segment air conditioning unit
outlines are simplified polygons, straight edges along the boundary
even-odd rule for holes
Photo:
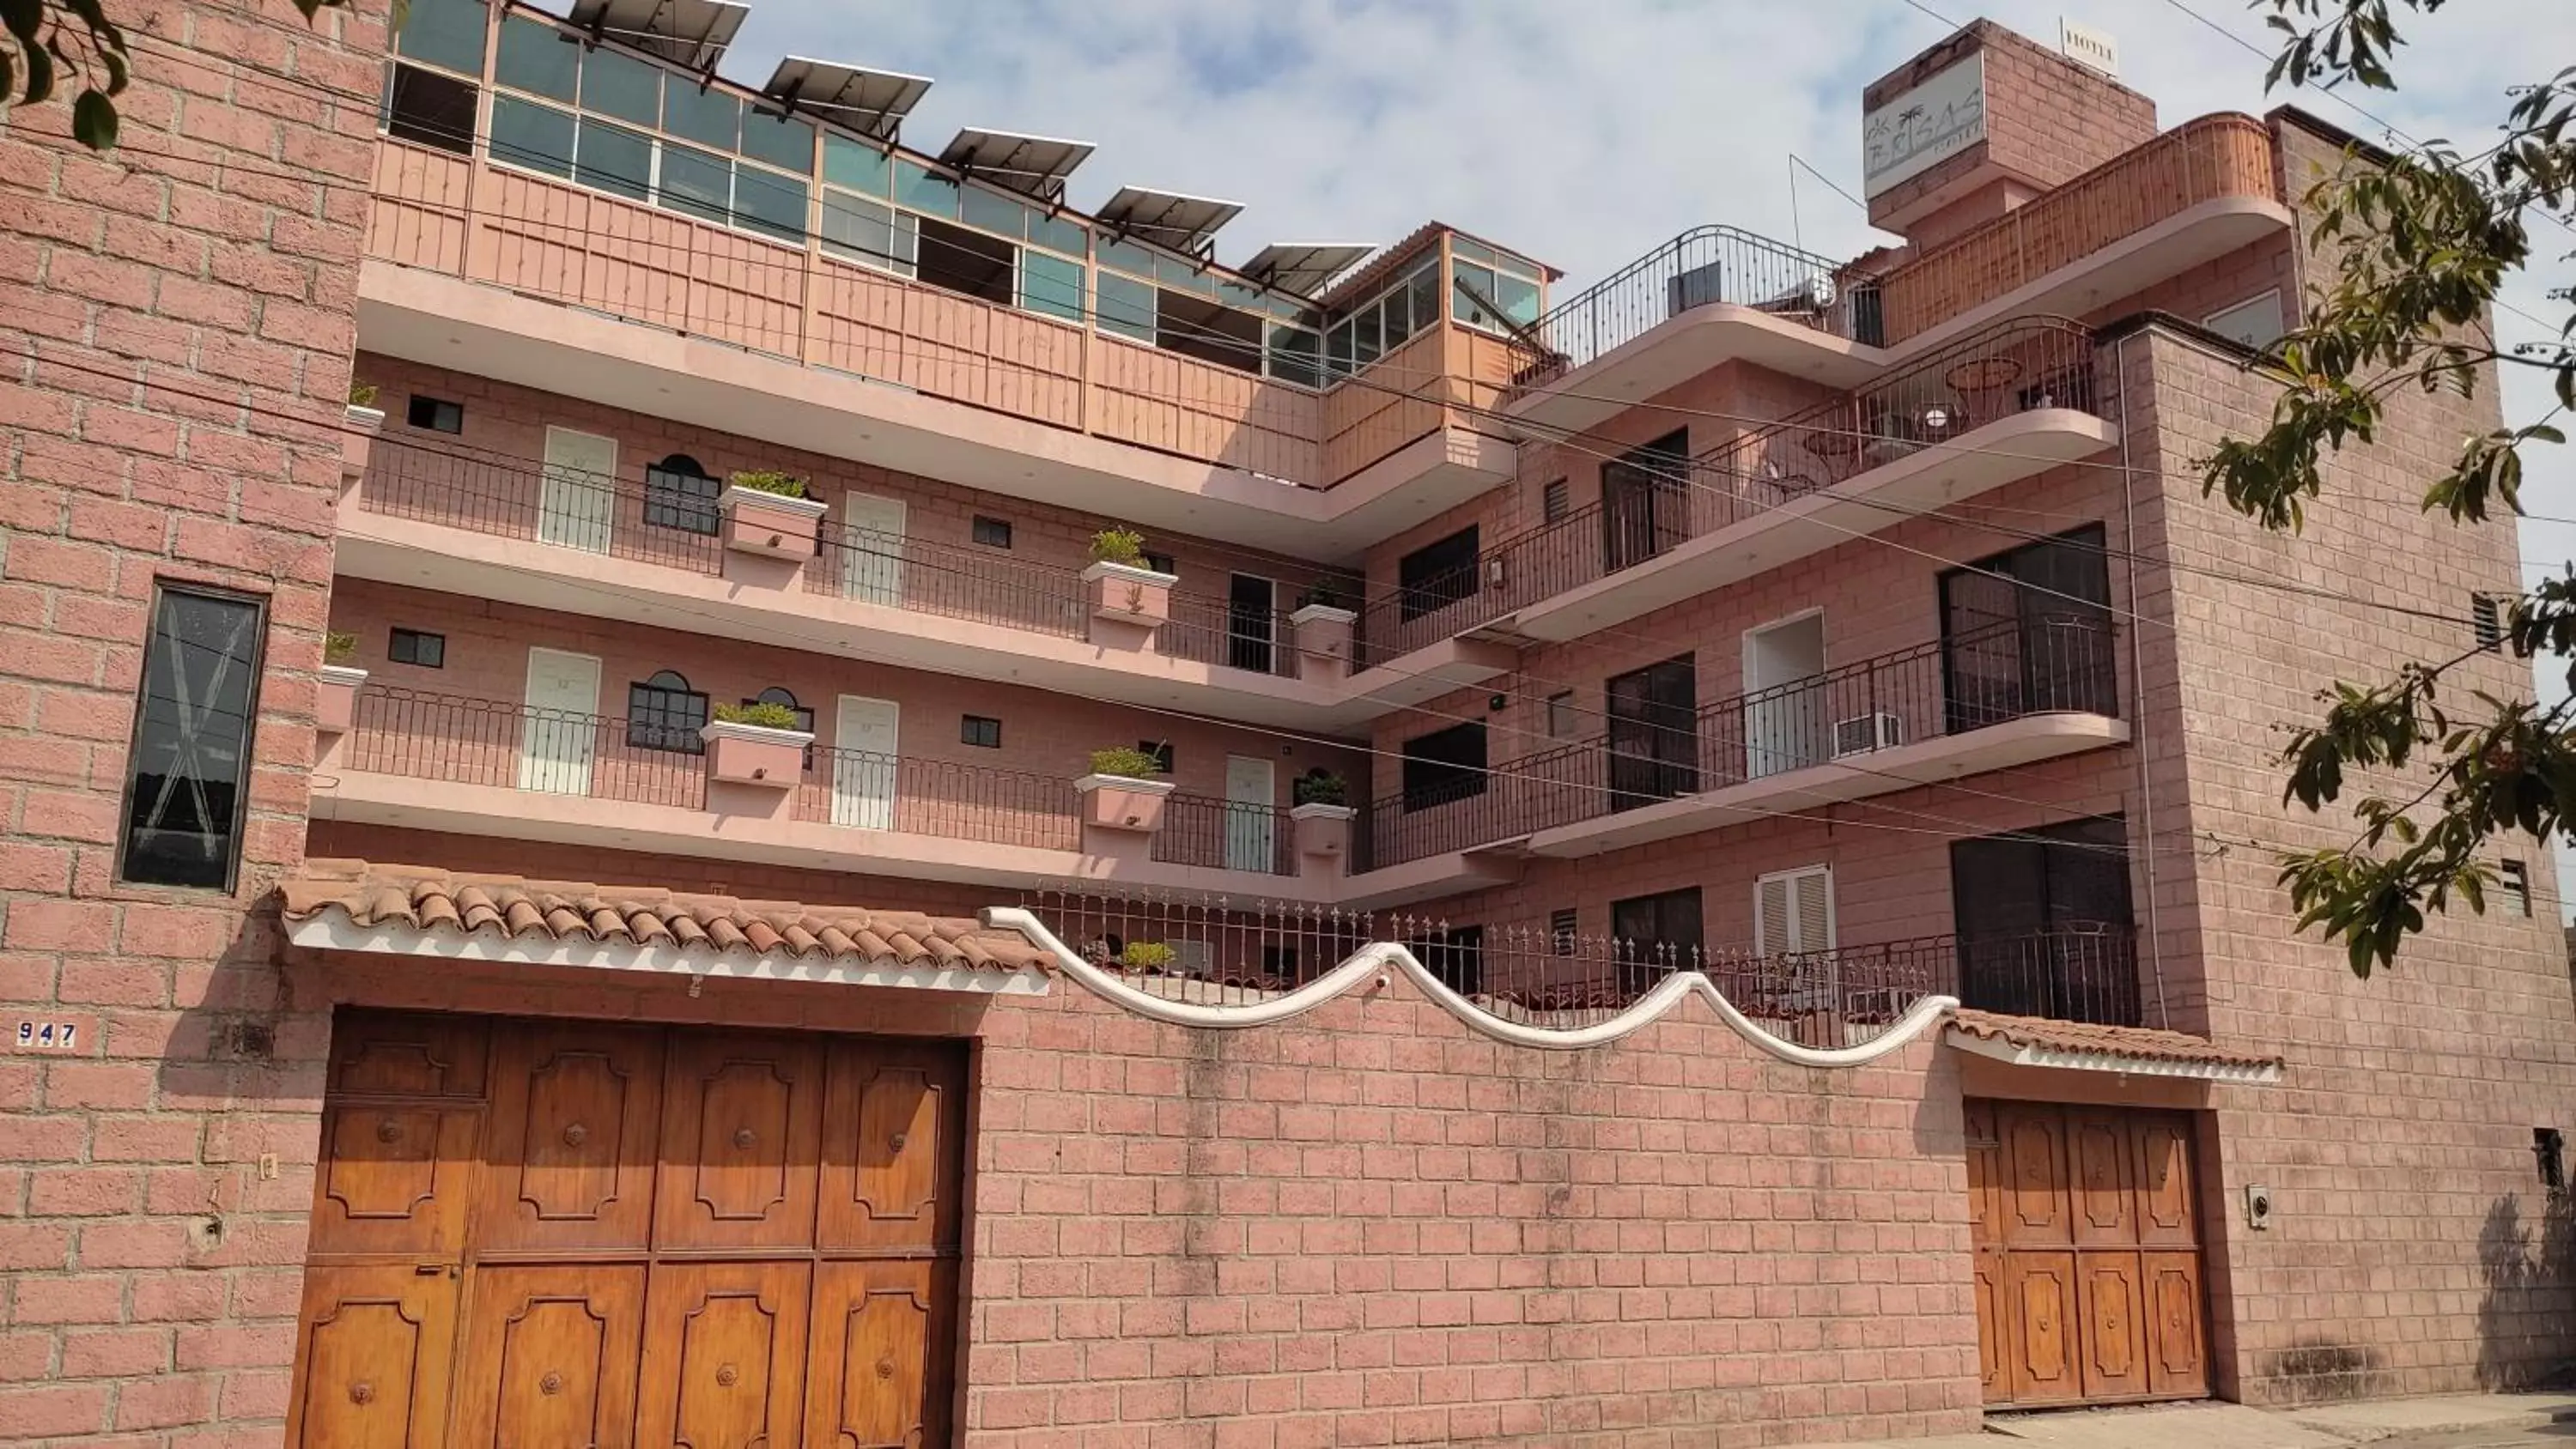
[[[1710,263],[1681,271],[1668,279],[1668,316],[1676,316],[1695,307],[1723,301],[1722,263]]]
[[[1837,720],[1834,727],[1834,754],[1837,759],[1893,748],[1904,744],[1904,731],[1902,719],[1885,711]]]

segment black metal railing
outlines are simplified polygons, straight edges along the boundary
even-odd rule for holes
[[[862,751],[816,748],[790,808],[798,821],[1013,846],[1072,851],[1080,848],[1080,798],[1070,781],[1030,773],[967,765],[945,760],[892,756]]]
[[[1837,279],[1843,263],[1732,227],[1711,225],[1688,230],[1542,315],[1529,331],[1541,346],[1515,343],[1515,383],[1523,388],[1541,385],[1588,363],[1693,308],[1716,303],[1747,305],[1839,336],[1876,343],[1874,295],[1866,288],[1845,288]]]
[[[1965,1006],[2009,1014],[2104,1025],[2137,1026],[2144,1022],[2135,930],[2129,923],[2102,922],[2071,925],[2040,933],[1990,938],[1962,937],[1957,944],[1956,994]]]
[[[1832,762],[1868,769],[1871,755],[1923,739],[1959,734],[2035,713],[2073,712],[2118,716],[2116,660],[2109,620],[2070,609],[1990,626],[1824,671],[1810,678],[1717,701],[1681,719],[1615,720],[1596,737],[1496,763],[1489,772],[1454,774],[1441,788],[1382,796],[1365,813],[1371,869],[1483,846],[1668,800]]]
[[[1285,876],[1299,873],[1293,821],[1284,808],[1176,793],[1166,797],[1161,827],[1152,838],[1150,860],[1161,863]]]
[[[361,510],[502,537],[532,540],[566,548],[709,574],[721,573],[723,555],[718,514],[708,490],[648,490],[589,472],[431,448],[380,437],[374,442],[357,497]]]
[[[1299,660],[1290,613],[1272,608],[1249,607],[1224,599],[1184,594],[1176,590],[1171,596],[1169,618],[1155,633],[1155,649],[1165,656],[1287,678],[1299,677]]]
[[[1088,591],[1078,571],[856,527],[826,517],[818,536],[818,556],[804,571],[807,592],[937,616],[955,618],[1066,638],[1085,638],[1089,625]]]
[[[1364,606],[1357,624],[1356,657],[1363,667],[1383,663],[1608,576],[1649,563],[1683,544],[1955,439],[1999,418],[2044,407],[2098,413],[2094,341],[2087,329],[2064,319],[2040,318],[2004,323],[1937,351],[1870,385],[1747,432],[1735,433],[1684,461],[1604,465],[1602,498],[1549,524],[1497,541],[1451,576],[1379,593]]]
[[[621,719],[391,688],[367,687],[356,698],[343,764],[346,770],[631,803],[704,808],[705,765],[702,755],[655,744],[670,738],[667,731]]]

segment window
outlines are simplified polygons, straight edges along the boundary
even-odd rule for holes
[[[1967,1006],[2006,1013],[2118,1025],[2138,1024],[2140,1001],[2131,932],[2131,887],[2123,818],[2110,815],[1951,842],[1953,909],[1961,996]]]
[[[1704,943],[1701,892],[1697,886],[1613,901],[1610,913],[1613,950],[1621,965],[1622,988],[1634,991],[1675,970],[1699,968]]]
[[[1156,292],[1151,286],[1104,270],[1098,273],[1096,281],[1098,325],[1101,331],[1151,344],[1156,338]]]
[[[729,152],[739,148],[742,103],[732,94],[710,86],[666,83],[663,91],[662,129],[673,136]]]
[[[2473,594],[2471,599],[2473,638],[2479,649],[2488,652],[2500,652],[2505,638],[2500,605],[2496,596],[2484,594]]]
[[[2105,534],[2098,524],[1989,557],[1939,577],[1947,732],[1959,733],[2035,713],[2060,710],[2115,716],[2117,707]]]
[[[1001,747],[1001,721],[997,718],[967,714],[961,718],[961,743],[969,746],[997,749]]]
[[[482,0],[416,0],[394,38],[396,51],[405,58],[477,76],[482,73],[487,12]]]
[[[1562,957],[1570,957],[1576,954],[1578,939],[1578,911],[1572,907],[1553,911],[1549,919],[1549,940],[1552,954]]]
[[[581,53],[576,37],[525,14],[512,13],[503,20],[493,76],[500,85],[570,103],[578,101],[578,77]]]
[[[644,60],[607,47],[590,48],[581,67],[580,102],[583,109],[647,127],[657,124],[661,113],[662,71]]]
[[[1539,316],[1540,291],[1539,270],[1534,264],[1462,237],[1452,237],[1453,316],[1463,324],[1489,331],[1507,332],[1534,324]]]
[[[825,188],[821,224],[824,248],[833,254],[876,269],[911,276],[916,272],[919,244],[917,219],[892,207]]]
[[[730,162],[710,152],[663,141],[654,197],[662,207],[704,220],[723,223],[730,214],[732,168]]]
[[[1560,478],[1545,485],[1542,491],[1542,519],[1544,523],[1557,523],[1570,514],[1570,493],[1568,480]]]
[[[1149,571],[1170,575],[1176,575],[1176,563],[1172,555],[1163,552],[1147,551],[1144,555],[1146,566]]]
[[[387,91],[382,119],[388,136],[469,157],[473,153],[479,88],[471,82],[413,66],[396,64]]]
[[[574,179],[580,184],[640,202],[650,199],[654,143],[649,136],[590,117],[583,117],[578,128]]]
[[[414,393],[408,400],[407,422],[412,427],[452,434],[461,434],[463,412],[461,404]]]
[[[1688,429],[1675,431],[1605,462],[1600,469],[1601,521],[1606,569],[1614,572],[1650,560],[1693,536],[1693,516]]]
[[[1438,308],[1439,262],[1436,253],[1427,254],[1410,273],[1367,301],[1343,310],[1325,336],[1326,372],[1334,379],[1349,377],[1400,347],[1417,334],[1435,329],[1441,321]]]
[[[1157,345],[1162,349],[1221,366],[1256,374],[1262,371],[1265,322],[1261,317],[1213,302],[1165,290],[1157,293]]]
[[[1832,881],[1829,867],[1817,865],[1763,875],[1757,881],[1755,891],[1755,951],[1764,956],[1799,955],[1833,949],[1836,943]]]
[[[2567,1185],[2565,1167],[2565,1146],[2561,1129],[2541,1127],[2533,1129],[2533,1149],[2538,1176],[2542,1185],[2552,1194],[2564,1191]]]
[[[709,719],[708,695],[691,690],[685,678],[673,670],[657,672],[644,682],[630,684],[626,741],[631,748],[674,751],[695,754],[704,752],[704,743],[699,733]]]
[[[803,175],[810,175],[814,164],[815,127],[810,123],[794,117],[769,112],[753,107],[745,111],[742,122],[741,152],[745,157]]]
[[[716,501],[721,490],[719,482],[705,473],[693,456],[675,453],[646,469],[645,523],[709,536],[718,533],[720,516]]]
[[[1022,309],[1077,323],[1085,317],[1083,289],[1084,266],[1080,262],[1029,249],[1021,251],[1019,304]]]
[[[1399,563],[1399,619],[1406,622],[1474,595],[1478,589],[1477,558],[1479,550],[1479,529],[1474,525],[1403,556]]]
[[[1487,728],[1480,721],[1456,725],[1405,742],[1402,749],[1401,784],[1403,808],[1408,811],[1422,810],[1485,793],[1487,785]]]
[[[1578,728],[1574,691],[1568,690],[1550,695],[1546,701],[1545,727],[1548,737],[1554,739],[1572,739]]]
[[[2527,918],[2533,916],[2533,901],[2531,884],[2526,863],[2517,859],[2507,859],[2500,864],[2500,880],[2508,901],[2522,917]]]
[[[116,878],[142,884],[229,890],[234,885],[248,784],[265,627],[265,606],[254,599],[164,586],[155,600],[128,760],[123,834]]]
[[[1175,754],[1172,742],[1166,741],[1139,740],[1137,747],[1141,752],[1154,757],[1156,774],[1168,776],[1174,772]]]
[[[2278,289],[2273,289],[2204,318],[2204,325],[2211,331],[2258,351],[2269,347],[2285,333],[2281,294]]]
[[[568,178],[574,174],[577,122],[572,113],[507,95],[494,97],[490,126],[490,147],[493,160]]]
[[[978,515],[973,517],[971,525],[971,539],[975,544],[1006,550],[1013,547],[1013,529],[1009,521]]]
[[[444,638],[441,634],[396,627],[391,632],[387,654],[389,662],[433,669],[443,668]]]
[[[922,217],[917,224],[920,232],[917,277],[925,284],[1010,307],[1017,299],[1017,249],[1008,242],[941,221]]]

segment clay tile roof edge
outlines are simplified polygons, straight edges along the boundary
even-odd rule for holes
[[[2250,1082],[2276,1081],[2284,1068],[2281,1057],[2230,1047],[2175,1031],[2069,1022],[1962,1008],[1954,1011],[1948,1024],[1952,1043],[1981,1054],[2026,1064]]]

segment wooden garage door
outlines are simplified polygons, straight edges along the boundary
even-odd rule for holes
[[[2049,1406],[2205,1396],[2209,1392],[2199,1217],[2195,1195],[2192,1118],[2178,1113],[1972,1099],[1967,1104],[1976,1301],[1985,1399],[1990,1405]]]
[[[313,1449],[475,1448],[922,1449],[948,1443],[963,1153],[964,1071],[959,1045],[450,1016],[343,1013],[335,1023],[288,1443]]]

